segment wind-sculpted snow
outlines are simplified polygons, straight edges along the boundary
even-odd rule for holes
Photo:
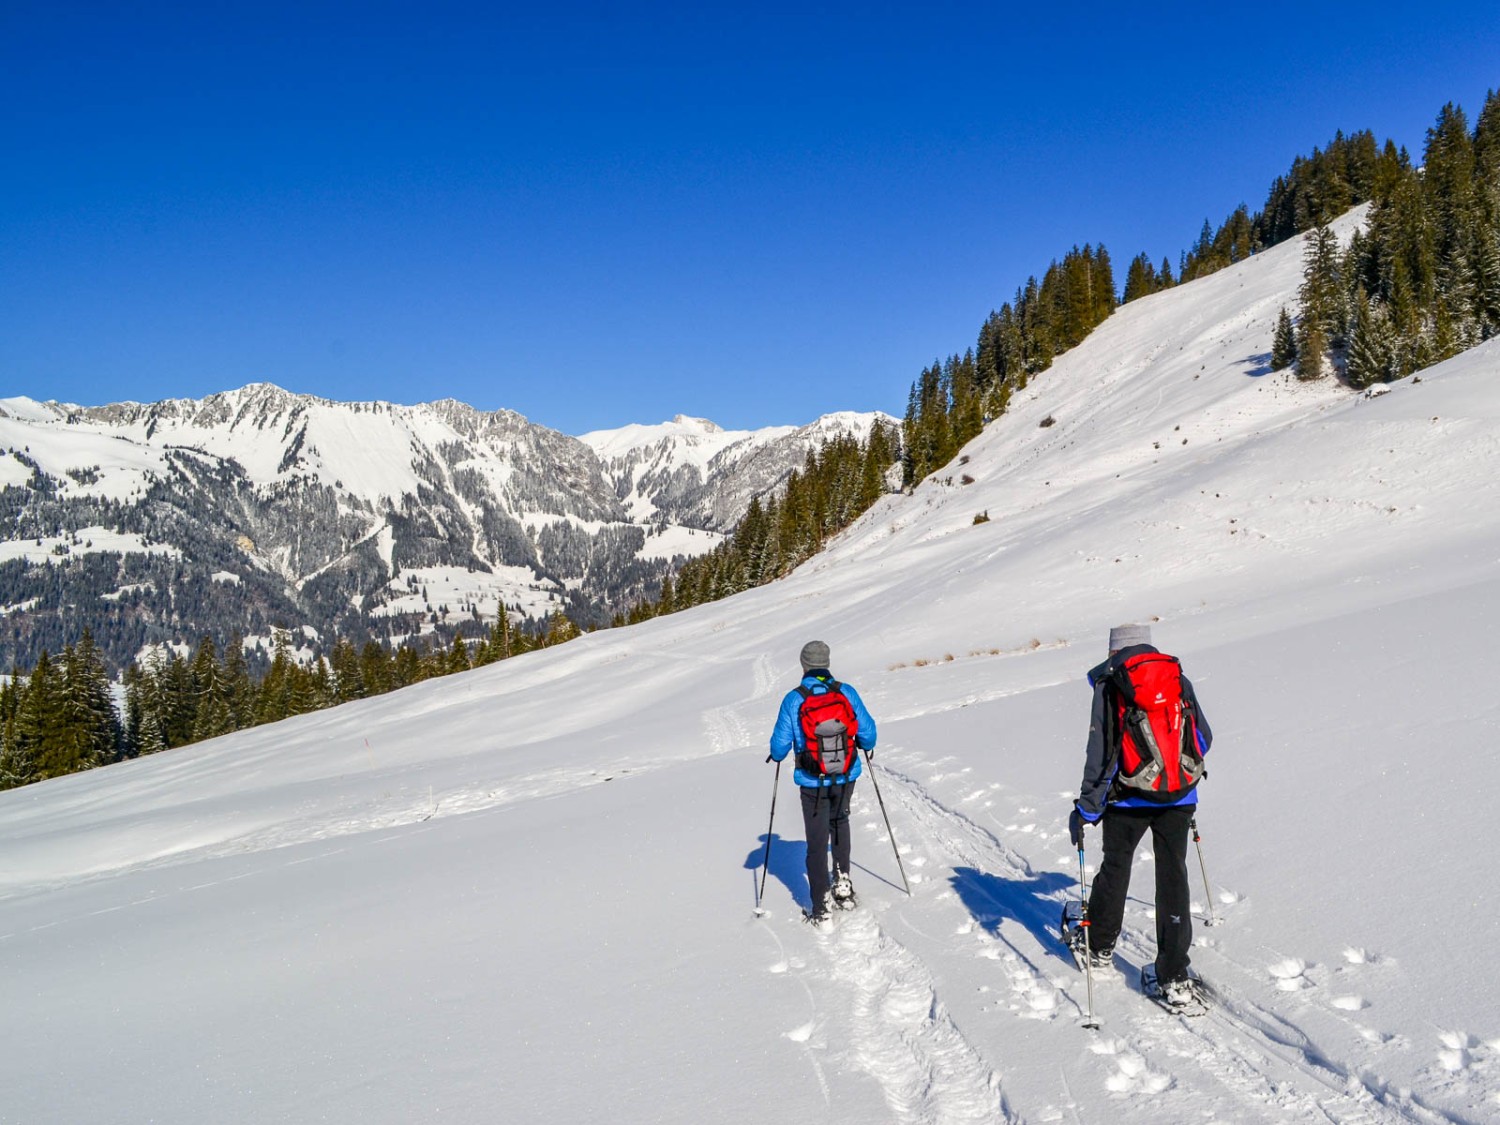
[[[478,1122],[1164,1122],[1474,1125],[1500,1118],[1500,1018],[1483,938],[1500,925],[1490,872],[1487,794],[1499,786],[1490,651],[1500,627],[1500,342],[1491,342],[1372,398],[1263,371],[1274,315],[1301,281],[1292,244],[1125,308],[1030,385],[952,469],[875,509],[793,576],[728,600],[266,728],[0,795],[0,983],[14,1035],[0,1055],[0,1120]],[[1195,966],[1212,988],[1212,1011],[1197,1020],[1169,1016],[1138,991],[1155,951],[1150,848],[1137,855],[1122,941],[1095,983],[1096,1032],[1083,1027],[1088,992],[1055,927],[1100,858],[1091,828],[1082,871],[1064,822],[1080,778],[1090,695],[1084,681],[1112,625],[1132,619],[1184,660],[1216,735],[1198,814],[1205,872],[1191,854]],[[806,640],[829,643],[836,675],[855,685],[879,724],[880,746],[854,797],[853,850],[860,905],[823,934],[806,925],[805,844],[791,770],[766,763],[767,735]],[[59,1082],[59,1042],[84,1077]]]

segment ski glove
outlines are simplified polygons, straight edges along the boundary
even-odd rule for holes
[[[1096,824],[1099,818],[1089,818],[1075,804],[1069,816],[1068,823],[1070,839],[1075,848],[1081,848],[1083,844],[1083,831],[1086,826]]]
[[[1091,817],[1082,811],[1075,801],[1068,820],[1070,838],[1075,848],[1082,846],[1084,826],[1098,823],[1102,817],[1102,813]]]

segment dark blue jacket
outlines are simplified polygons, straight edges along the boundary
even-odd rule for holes
[[[1142,797],[1110,798],[1110,788],[1119,769],[1119,746],[1109,744],[1107,733],[1112,722],[1109,712],[1108,681],[1111,674],[1129,658],[1145,653],[1155,653],[1160,651],[1151,645],[1136,645],[1120,650],[1088,673],[1088,680],[1094,689],[1085,768],[1077,806],[1084,818],[1092,823],[1102,817],[1106,804],[1117,807],[1156,808],[1171,807]],[[1181,681],[1184,701],[1191,706],[1195,714],[1200,754],[1207,755],[1213,736],[1190,681],[1184,674]],[[1197,804],[1197,787],[1173,804],[1180,805]]]
[[[801,737],[799,713],[803,697],[800,691],[793,689],[784,698],[770,740],[770,756],[778,763],[797,750]],[[860,749],[868,751],[875,749],[877,734],[876,723],[851,685],[840,683],[841,691],[851,705],[857,721],[856,745]],[[797,767],[793,778],[799,786],[814,788],[854,781],[862,774],[863,759],[856,754],[852,767],[846,774],[835,777],[827,777],[811,774]],[[804,675],[801,684],[815,694],[826,694],[833,679],[828,670],[814,669]]]

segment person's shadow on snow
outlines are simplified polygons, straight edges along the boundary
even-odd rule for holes
[[[1004,941],[1001,926],[1007,919],[1020,922],[1048,954],[1072,964],[1071,956],[1062,945],[1059,926],[1064,890],[1077,885],[1076,880],[1060,872],[1044,872],[1026,877],[1009,879],[966,867],[955,868],[950,883],[975,920],[990,934]],[[1030,958],[1012,943],[1006,941],[1012,950],[1030,963]]]
[[[807,846],[805,841],[785,840],[773,832],[770,836],[769,863],[769,874],[784,886],[797,904],[805,910],[811,910],[811,894],[806,874]],[[767,836],[763,833],[759,838],[760,844],[747,856],[744,866],[754,873],[756,891],[759,891],[761,867],[766,863],[767,852],[766,845]]]

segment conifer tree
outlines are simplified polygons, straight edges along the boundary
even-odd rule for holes
[[[9,678],[0,679],[0,791],[25,782],[12,775],[13,764],[10,757],[10,749],[14,732],[14,720],[19,702],[20,676],[13,670]]]
[[[142,720],[140,738],[139,753],[143,755],[153,754],[166,750],[168,746],[157,717],[158,713],[154,710],[145,713]]]
[[[1327,336],[1318,318],[1304,314],[1299,327],[1296,349],[1297,353],[1296,368],[1297,378],[1304,380],[1312,380],[1320,378],[1327,374]]]
[[[197,696],[197,703],[192,741],[200,741],[222,735],[237,728],[230,698],[230,686],[218,656],[217,648],[211,636],[205,635],[200,640],[192,665],[192,677]]]
[[[366,693],[360,670],[360,657],[349,638],[341,637],[335,642],[330,658],[334,699],[341,703],[364,697]]]
[[[1476,264],[1476,302],[1481,338],[1488,339],[1500,333],[1500,223],[1483,233]],[[1500,184],[1497,184],[1497,194],[1500,194]]]
[[[169,747],[178,747],[192,742],[197,716],[197,693],[190,666],[180,653],[174,649],[166,660],[160,690],[162,731]]]
[[[1388,319],[1382,309],[1372,305],[1362,289],[1356,296],[1355,311],[1349,335],[1346,374],[1351,385],[1357,388],[1367,387],[1373,383],[1387,380],[1393,372],[1395,357]]]
[[[391,669],[389,675],[390,688],[409,686],[426,678],[420,653],[414,642],[408,642],[398,649],[391,661]],[[369,658],[362,661],[366,684],[370,683],[371,670],[375,662]],[[374,647],[383,664],[384,652],[371,641],[364,650],[367,654]]]
[[[470,670],[471,664],[468,649],[461,633],[455,632],[448,655],[446,663],[445,674],[452,674]]]
[[[46,735],[35,708],[28,709],[26,702],[29,687],[36,677],[36,668],[25,681],[14,668],[9,681],[0,695],[0,704],[4,709],[3,741],[0,745],[0,790],[27,784],[39,778],[36,756],[41,740]],[[44,649],[38,658],[38,668],[48,657]]]
[[[1340,293],[1338,248],[1337,241],[1330,228],[1320,222],[1305,237],[1303,281],[1299,294],[1302,321],[1316,320],[1326,339],[1338,330]]]
[[[1158,291],[1158,280],[1156,268],[1146,253],[1142,252],[1133,259],[1128,267],[1122,303],[1128,303]]]
[[[133,699],[128,699],[127,706],[137,715],[134,724],[138,730],[134,752],[141,755],[156,753],[167,748],[165,688],[166,684],[166,660],[161,649],[156,647],[147,658],[146,664],[140,669]]]
[[[1271,370],[1282,370],[1292,365],[1296,358],[1296,344],[1292,320],[1286,307],[1281,306],[1274,334],[1271,358]]]
[[[90,629],[85,628],[77,644],[67,650],[64,663],[67,703],[70,714],[70,724],[77,730],[79,769],[117,761],[121,751],[121,730],[114,706],[108,673]]]
[[[24,781],[42,780],[72,771],[65,756],[63,683],[49,655],[44,648],[26,681],[18,703],[12,738],[13,771]]]
[[[287,715],[292,716],[310,713],[324,707],[331,684],[325,661],[319,659],[311,669],[293,661],[288,672]]]
[[[292,677],[294,665],[290,655],[290,634],[284,629],[273,629],[273,656],[270,665],[259,686],[255,709],[255,725],[278,721],[291,715]]]

